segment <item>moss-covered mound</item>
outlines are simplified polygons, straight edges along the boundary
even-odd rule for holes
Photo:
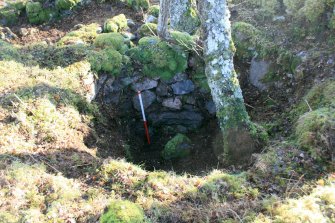
[[[159,76],[163,79],[169,79],[177,73],[182,72],[187,68],[187,61],[188,55],[177,46],[168,44],[167,42],[163,41],[156,37],[145,37],[139,40],[139,45],[136,47],[129,50],[129,55],[133,60],[138,62],[142,65],[144,74],[151,77]]]
[[[124,44],[124,38],[121,34],[117,33],[102,33],[104,34],[99,34],[96,38],[94,42],[94,46],[98,48],[104,49],[107,48],[112,48],[123,53],[127,50],[127,45]]]
[[[45,22],[49,20],[51,16],[51,11],[43,8],[41,3],[39,2],[28,2],[26,5],[26,11],[28,18],[29,22],[33,24],[40,24]]]
[[[145,218],[144,217],[144,212],[140,206],[132,202],[128,201],[119,201],[115,200],[117,201],[112,201],[108,208],[108,211],[101,216],[100,221],[102,223],[143,223]]]
[[[160,6],[159,8],[159,5],[153,5],[151,6],[150,6],[148,10],[148,14],[151,15],[155,16],[157,19],[159,15]]]
[[[101,33],[101,28],[99,24],[93,23],[92,24],[86,25],[82,25],[76,30],[72,31],[68,33],[62,38],[58,41],[58,45],[62,46],[64,45],[83,44],[88,43],[92,43],[95,39],[97,36],[100,31]]]
[[[93,70],[98,71],[96,72],[103,71],[107,72],[113,75],[117,75],[120,73],[123,63],[123,57],[119,52],[112,48],[105,48],[107,49],[93,51],[89,56],[88,59],[91,64]]]
[[[149,0],[121,0],[121,1],[126,3],[129,7],[131,7],[135,10],[142,10],[140,9],[146,10],[150,7],[150,3]]]
[[[147,36],[156,36],[157,34],[157,24],[151,23],[147,23],[143,24],[139,29],[138,32],[142,37]]]
[[[167,143],[164,148],[164,149],[161,154],[164,159],[168,160],[176,158],[181,158],[185,157],[190,154],[190,143],[191,143],[190,139],[186,136],[182,134],[177,134],[177,135],[167,142]]]
[[[296,135],[298,144],[300,147],[309,151],[315,159],[320,160],[330,160],[335,154],[335,148],[333,147],[333,143],[335,140],[335,108],[321,108],[314,111],[309,112],[299,118],[296,128]]]
[[[104,32],[119,32],[124,30],[127,29],[127,20],[124,14],[121,14],[105,21],[104,26]]]
[[[69,10],[76,6],[81,0],[56,0],[55,4],[57,9],[60,10]]]

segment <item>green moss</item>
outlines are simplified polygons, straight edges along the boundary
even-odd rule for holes
[[[145,37],[141,39],[140,38],[138,47],[133,48],[128,51],[130,56],[133,60],[138,62],[142,65],[143,69],[143,73],[148,76],[153,77],[159,75],[163,79],[168,79],[172,78],[175,74],[179,72],[183,72],[187,67],[187,61],[188,55],[183,51],[178,46],[170,45],[166,42],[162,41],[157,37]]]
[[[123,57],[119,52],[112,48],[108,48],[101,50],[97,51],[93,51],[88,57],[88,59],[92,67],[92,69],[98,72],[100,71],[104,71],[109,73],[113,75],[117,75],[120,73],[123,63]]]
[[[150,6],[148,10],[148,14],[151,15],[155,16],[157,19],[159,16],[159,12],[160,8],[159,5],[153,5],[151,6]]]
[[[56,0],[55,4],[57,9],[60,10],[69,10],[76,6],[81,0]]]
[[[291,14],[295,14],[300,9],[304,6],[305,0],[283,0],[283,2],[286,8],[288,13]]]
[[[236,56],[241,59],[250,59],[254,54],[255,49],[257,48],[258,42],[260,38],[260,31],[253,26],[253,25],[243,22],[237,22],[232,25],[232,35],[233,39],[236,49]]]
[[[190,51],[195,49],[196,47],[196,43],[195,38],[196,40],[197,36],[192,36],[185,32],[173,31],[171,31],[170,34],[173,41],[178,45],[185,49]]]
[[[162,157],[167,160],[178,158],[182,158],[187,156],[190,152],[190,148],[189,144],[191,143],[190,139],[186,136],[182,134],[177,134],[177,135],[172,138],[172,139],[168,141],[164,148],[164,149],[161,154],[162,154]]]
[[[68,33],[56,43],[60,46],[76,44],[81,43],[92,43],[95,39],[97,37],[98,33],[97,33],[101,25],[94,23],[88,25],[82,26],[78,29],[70,32]]]
[[[145,220],[144,212],[140,206],[132,202],[128,201],[122,201],[118,200],[120,201],[112,201],[108,208],[107,212],[102,215],[100,219],[100,223],[143,223]]]
[[[104,24],[104,32],[119,32],[124,30],[128,27],[127,24],[127,20],[124,14],[119,14],[121,15],[115,16],[111,19],[106,20]]]
[[[141,9],[146,10],[150,7],[150,3],[149,0],[123,0],[128,6],[133,8],[135,10],[139,10]]]
[[[295,119],[299,116],[310,110],[309,106],[314,110],[324,107],[335,106],[335,80],[327,80],[327,81],[321,84],[319,84],[313,87],[306,95],[298,105],[298,106],[291,111],[291,117],[292,115],[294,120]]]
[[[250,126],[250,131],[252,136],[255,140],[259,141],[259,143],[263,145],[267,144],[269,140],[269,136],[265,129],[260,125],[256,123],[252,123],[248,126]]]
[[[335,153],[334,148],[331,147],[331,141],[334,140],[334,136],[332,132],[335,128],[335,108],[321,108],[314,111],[309,112],[300,117],[297,123],[296,129],[296,133],[297,141],[299,146],[309,151],[312,155],[312,156],[318,160],[329,160]]]
[[[19,15],[19,11],[18,11],[14,8],[8,8],[10,7],[6,8],[0,9],[0,19],[3,19],[5,24],[7,25],[11,25],[15,24],[18,20]]]
[[[310,22],[314,24],[318,21],[320,20],[321,16],[325,11],[325,1],[322,1],[306,0],[304,6],[299,11],[300,14],[304,17]]]
[[[28,18],[29,22],[33,24],[40,24],[45,22],[49,20],[50,18],[50,11],[47,10],[42,8],[42,4],[39,2],[28,2],[26,5],[26,11]]]
[[[124,43],[124,39],[122,35],[118,33],[104,33],[98,35],[94,42],[94,46],[98,48],[104,49],[105,48],[112,48],[122,53],[123,53],[127,50],[127,46]]]
[[[151,23],[147,23],[143,24],[139,29],[138,32],[142,37],[147,36],[156,36],[157,34],[157,24]]]
[[[0,40],[0,60],[16,60],[20,61],[21,60],[21,56],[19,50],[11,44],[4,41]]]

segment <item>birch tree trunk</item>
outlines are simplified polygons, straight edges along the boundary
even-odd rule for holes
[[[230,14],[226,0],[201,0],[199,6],[200,16],[203,28],[204,52],[204,56],[206,63],[206,67],[205,71],[211,92],[217,111],[217,116],[223,136],[223,145],[218,147],[216,153],[219,159],[236,163],[245,162],[255,150],[255,141],[250,131],[251,123],[245,107],[241,89],[236,74],[234,70],[233,59],[235,49],[231,37],[231,29]]]
[[[159,37],[165,39],[167,39],[168,35],[168,21],[170,13],[171,1],[172,0],[160,0],[160,8],[158,20],[157,32]]]

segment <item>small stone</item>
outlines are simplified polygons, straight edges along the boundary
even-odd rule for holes
[[[180,110],[182,106],[182,103],[180,99],[178,98],[167,98],[169,99],[164,99],[162,105],[165,107],[173,109]]]
[[[136,23],[131,19],[127,19],[127,23],[128,27],[132,28],[132,27],[136,26]]]
[[[177,74],[173,77],[173,81],[175,82],[184,81],[182,80],[187,80],[188,78],[187,74],[183,73],[179,73]]]
[[[196,103],[196,99],[192,96],[188,96],[187,98],[186,96],[185,102],[186,104],[195,105]]]
[[[28,29],[24,28],[20,28],[19,30],[19,34],[22,36],[27,36],[29,33]]]
[[[148,108],[151,105],[156,101],[156,97],[155,93],[154,93],[150,91],[143,91],[141,94],[144,109]],[[133,105],[136,110],[141,111],[141,109],[138,95],[135,95],[133,98]]]
[[[140,82],[135,83],[131,86],[132,90],[136,91],[134,92],[140,91],[152,89],[157,87],[158,83],[158,81],[147,78],[144,79]]]
[[[129,77],[125,77],[121,79],[121,83],[123,84],[123,86],[127,87],[126,86],[130,85],[130,84],[135,82],[138,81],[139,77],[140,76],[134,75],[136,76]]]
[[[148,15],[145,21],[145,23],[157,23],[158,19],[154,16],[152,15]]]
[[[125,31],[123,32],[122,33],[122,34],[125,39],[125,40],[130,41],[136,39],[136,36],[132,33]]]
[[[273,18],[273,22],[284,22],[286,19],[286,17],[284,16],[276,16]]]
[[[194,91],[195,87],[195,86],[191,80],[185,80],[176,83],[172,85],[172,87],[174,94],[179,95],[189,94],[190,93]]]
[[[178,134],[175,136],[170,140],[169,140],[165,146],[163,151],[162,152],[162,157],[167,160],[178,158],[182,158],[185,157],[190,154],[191,147],[190,142],[191,144],[191,140],[189,138],[182,134]]]
[[[214,102],[212,101],[208,101],[205,106],[206,110],[208,111],[210,115],[214,115],[216,112],[216,106]]]

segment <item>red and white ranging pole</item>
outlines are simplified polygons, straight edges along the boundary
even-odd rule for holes
[[[138,91],[138,95],[140,103],[141,110],[144,124],[145,132],[148,143],[149,145],[150,143],[150,137],[148,127],[146,118],[144,110],[143,102],[142,100],[141,91]]]

